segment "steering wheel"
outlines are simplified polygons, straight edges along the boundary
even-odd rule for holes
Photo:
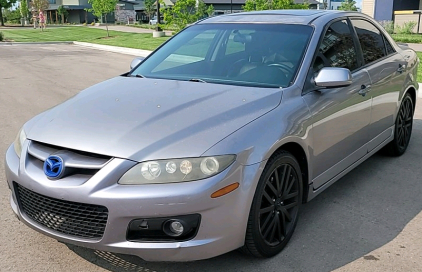
[[[277,63],[273,63],[266,66],[271,67],[276,67],[283,71],[283,72],[287,72],[288,75],[292,75],[294,72],[293,68],[286,65],[287,64]]]

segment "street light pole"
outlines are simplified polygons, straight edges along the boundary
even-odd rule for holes
[[[160,9],[160,5],[159,0],[156,1],[157,5],[157,24],[156,31],[162,31],[161,27],[160,29],[161,20]]]
[[[233,11],[232,0],[230,0],[230,10],[231,12],[229,13],[233,13]]]

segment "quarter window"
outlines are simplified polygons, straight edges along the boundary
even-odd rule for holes
[[[387,52],[387,55],[389,55],[395,52],[394,48],[392,46],[385,36],[383,36],[384,38],[385,43]]]
[[[367,21],[358,19],[353,19],[352,23],[356,30],[362,50],[364,61],[367,64],[378,60],[386,56],[386,48],[384,44],[384,40],[378,28],[371,23]]]
[[[318,72],[320,70],[324,67],[334,67],[347,68],[352,71],[358,68],[356,49],[353,40],[351,32],[347,21],[343,20],[334,23],[329,27],[325,34],[320,46],[313,66],[314,72]]]

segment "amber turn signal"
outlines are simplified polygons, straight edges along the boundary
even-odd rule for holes
[[[233,191],[239,187],[239,183],[237,182],[232,184],[231,184],[218,190],[212,194],[211,193],[211,198],[215,198],[220,197],[229,193]]]

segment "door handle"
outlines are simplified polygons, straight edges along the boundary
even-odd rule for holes
[[[404,65],[400,64],[399,65],[399,69],[398,67],[397,72],[401,73],[405,71],[406,67],[406,65],[402,64]]]
[[[366,96],[366,95],[371,89],[371,85],[362,85],[360,91],[358,93],[359,95]]]

